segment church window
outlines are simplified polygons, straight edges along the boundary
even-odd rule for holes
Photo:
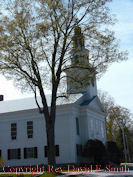
[[[97,119],[96,122],[96,135],[99,135],[99,123]]]
[[[8,149],[8,160],[17,159],[21,159],[21,149],[17,148],[19,149]]]
[[[90,130],[91,134],[90,132],[91,136],[94,136],[94,128],[93,123],[93,119],[91,119],[90,122]]]
[[[80,134],[79,129],[79,120],[77,116],[76,119],[76,132],[78,136]]]
[[[104,122],[101,122],[101,135],[103,139],[104,137]]]
[[[16,139],[17,135],[17,124],[16,123],[12,123],[11,126],[11,139],[14,140]]]
[[[27,134],[28,138],[33,138],[33,121],[28,121],[27,124]]]
[[[24,148],[24,157],[25,159],[30,158],[37,158],[37,147],[32,147],[30,148]]]
[[[44,150],[45,157],[48,157],[48,146],[46,146],[45,145]],[[57,152],[55,152],[57,157],[58,155],[59,157],[59,145],[55,145],[55,149],[56,147],[55,151]]]

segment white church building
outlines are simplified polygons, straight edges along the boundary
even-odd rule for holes
[[[75,92],[75,86],[69,94],[69,99],[57,100],[57,108],[55,128],[56,159],[56,164],[62,164],[81,163],[85,161],[81,156],[81,152],[85,145],[89,139],[100,139],[105,145],[106,141],[105,120],[106,113],[97,95],[96,79],[93,84],[92,82],[86,89]],[[47,146],[45,125],[45,121],[43,115],[39,113],[37,106],[35,102],[34,98],[26,98],[24,99],[8,101],[3,101],[1,98],[0,105],[0,155],[3,160],[5,165],[14,166],[25,166],[34,165],[47,164]],[[87,51],[82,43],[80,54]],[[50,104],[50,95],[47,95],[47,100],[49,106]],[[68,88],[72,87],[71,86],[68,80]]]

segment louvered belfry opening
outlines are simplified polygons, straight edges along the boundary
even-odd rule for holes
[[[4,101],[4,95],[0,95],[0,101]]]

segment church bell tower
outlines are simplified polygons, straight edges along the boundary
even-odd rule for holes
[[[80,27],[78,26],[76,26],[74,31],[74,35],[72,39],[73,41],[73,47],[71,51],[71,57],[72,55],[71,62],[71,69],[67,70],[66,74],[67,76],[67,92],[68,94],[87,93],[89,97],[95,96],[97,94],[96,81],[95,76],[96,72],[94,70],[91,66],[89,62],[89,50],[85,48],[85,39]]]

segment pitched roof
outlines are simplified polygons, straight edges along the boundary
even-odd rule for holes
[[[35,101],[34,97],[29,97],[31,98],[27,98],[12,100],[4,101],[0,101],[0,114],[3,113],[13,112],[27,110],[33,109],[37,109],[38,108]],[[74,103],[81,106],[86,106],[93,102],[93,100],[98,96],[93,96],[92,98],[88,98],[87,99],[86,94],[70,94],[68,98],[61,98],[57,99],[57,105],[63,105],[70,104]],[[50,108],[51,99],[51,95],[49,94],[50,95],[46,95],[47,103]],[[37,97],[39,105],[41,106],[39,107],[42,107],[41,98],[42,97]],[[99,101],[100,103],[100,100]]]
[[[28,98],[18,99],[14,100],[0,101],[0,113],[3,113],[12,112],[25,110],[36,109],[38,108],[35,101],[34,97],[32,97]],[[77,100],[78,99],[83,95],[81,94],[75,94],[71,95],[67,98],[61,98],[57,99],[57,105],[61,105],[75,103]],[[50,106],[51,100],[51,95],[49,94],[50,95],[46,95],[47,102],[48,106]],[[41,106],[42,106],[41,99],[42,98],[38,97],[38,101],[40,105]]]
[[[91,103],[96,97],[97,96],[93,96],[93,97],[87,100],[86,100],[79,105],[81,106],[85,106]]]

